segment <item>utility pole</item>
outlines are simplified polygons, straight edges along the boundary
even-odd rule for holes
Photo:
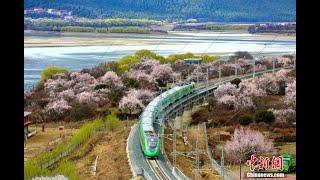
[[[173,126],[173,132],[174,130],[173,135],[173,171],[172,169],[173,173],[175,171],[176,163],[176,129],[174,123]]]
[[[199,82],[199,65],[198,63],[197,70],[197,85]]]
[[[164,152],[164,127],[162,127],[162,134],[161,147],[161,151],[163,155]]]
[[[235,60],[235,77],[237,77],[237,60]]]
[[[196,142],[196,151],[195,149],[196,153],[196,179],[199,179],[200,167],[199,148],[199,143],[198,145],[199,138],[198,133],[199,135],[199,123],[198,125],[198,130]]]
[[[207,80],[206,78],[207,82],[207,86],[208,85],[209,75],[209,67],[207,65]]]
[[[224,180],[224,157],[223,148],[222,150],[221,161],[222,175],[222,180]]]
[[[240,161],[240,177],[239,175],[240,179],[241,180],[242,173],[241,172],[241,158]]]
[[[256,58],[254,58],[253,63],[253,79],[255,76],[255,62]]]
[[[275,58],[272,58],[273,64],[273,68],[272,73],[274,76],[275,72]]]
[[[221,81],[221,64],[219,62],[219,84]],[[221,61],[220,60],[220,62],[221,62]]]

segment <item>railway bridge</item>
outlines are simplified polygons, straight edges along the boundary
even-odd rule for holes
[[[157,160],[149,160],[145,158],[141,150],[140,145],[138,131],[138,124],[134,125],[127,140],[127,150],[128,158],[133,176],[140,175],[149,180],[156,179],[191,179],[182,173],[175,165],[170,163],[167,158],[164,149],[164,125],[165,121],[169,121],[174,120],[175,116],[180,116],[186,110],[191,109],[194,105],[198,105],[204,103],[209,97],[214,95],[213,91],[221,85],[227,83],[236,78],[242,79],[246,79],[265,74],[270,73],[274,73],[282,69],[291,69],[296,67],[294,66],[287,66],[289,67],[284,67],[257,72],[244,75],[240,76],[232,76],[216,79],[210,82],[203,83],[199,83],[193,93],[188,96],[179,99],[176,103],[159,110],[161,112],[154,125],[154,129],[159,136],[161,145],[161,152]],[[221,175],[223,174],[224,179],[232,179],[230,175],[213,159],[211,163],[214,169]]]

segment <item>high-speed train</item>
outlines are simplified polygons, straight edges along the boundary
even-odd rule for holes
[[[147,106],[139,118],[139,134],[141,147],[143,152],[146,157],[151,158],[155,158],[159,155],[160,151],[160,145],[159,138],[156,133],[153,125],[155,121],[159,115],[162,111],[164,109],[174,103],[181,98],[190,94],[194,91],[195,87],[195,83],[193,82],[187,85],[175,87],[163,93],[152,100]]]

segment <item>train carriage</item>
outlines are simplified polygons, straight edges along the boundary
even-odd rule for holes
[[[192,93],[195,87],[194,83],[192,83],[187,85],[175,87],[163,93],[152,100],[147,106],[139,118],[139,134],[141,147],[143,152],[146,157],[151,158],[157,158],[160,152],[160,145],[159,138],[156,133],[154,129],[153,125],[155,121],[159,116],[162,110],[166,108],[170,105],[176,102],[176,101],[189,94]]]

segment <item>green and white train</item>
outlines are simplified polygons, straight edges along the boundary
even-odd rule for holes
[[[160,152],[160,145],[159,138],[155,132],[153,125],[155,121],[158,117],[163,111],[165,109],[169,106],[173,104],[178,100],[190,94],[194,91],[195,87],[195,83],[193,82],[187,85],[175,87],[163,93],[152,100],[147,106],[139,118],[139,130],[140,142],[142,150],[145,156],[149,158],[157,158]]]

